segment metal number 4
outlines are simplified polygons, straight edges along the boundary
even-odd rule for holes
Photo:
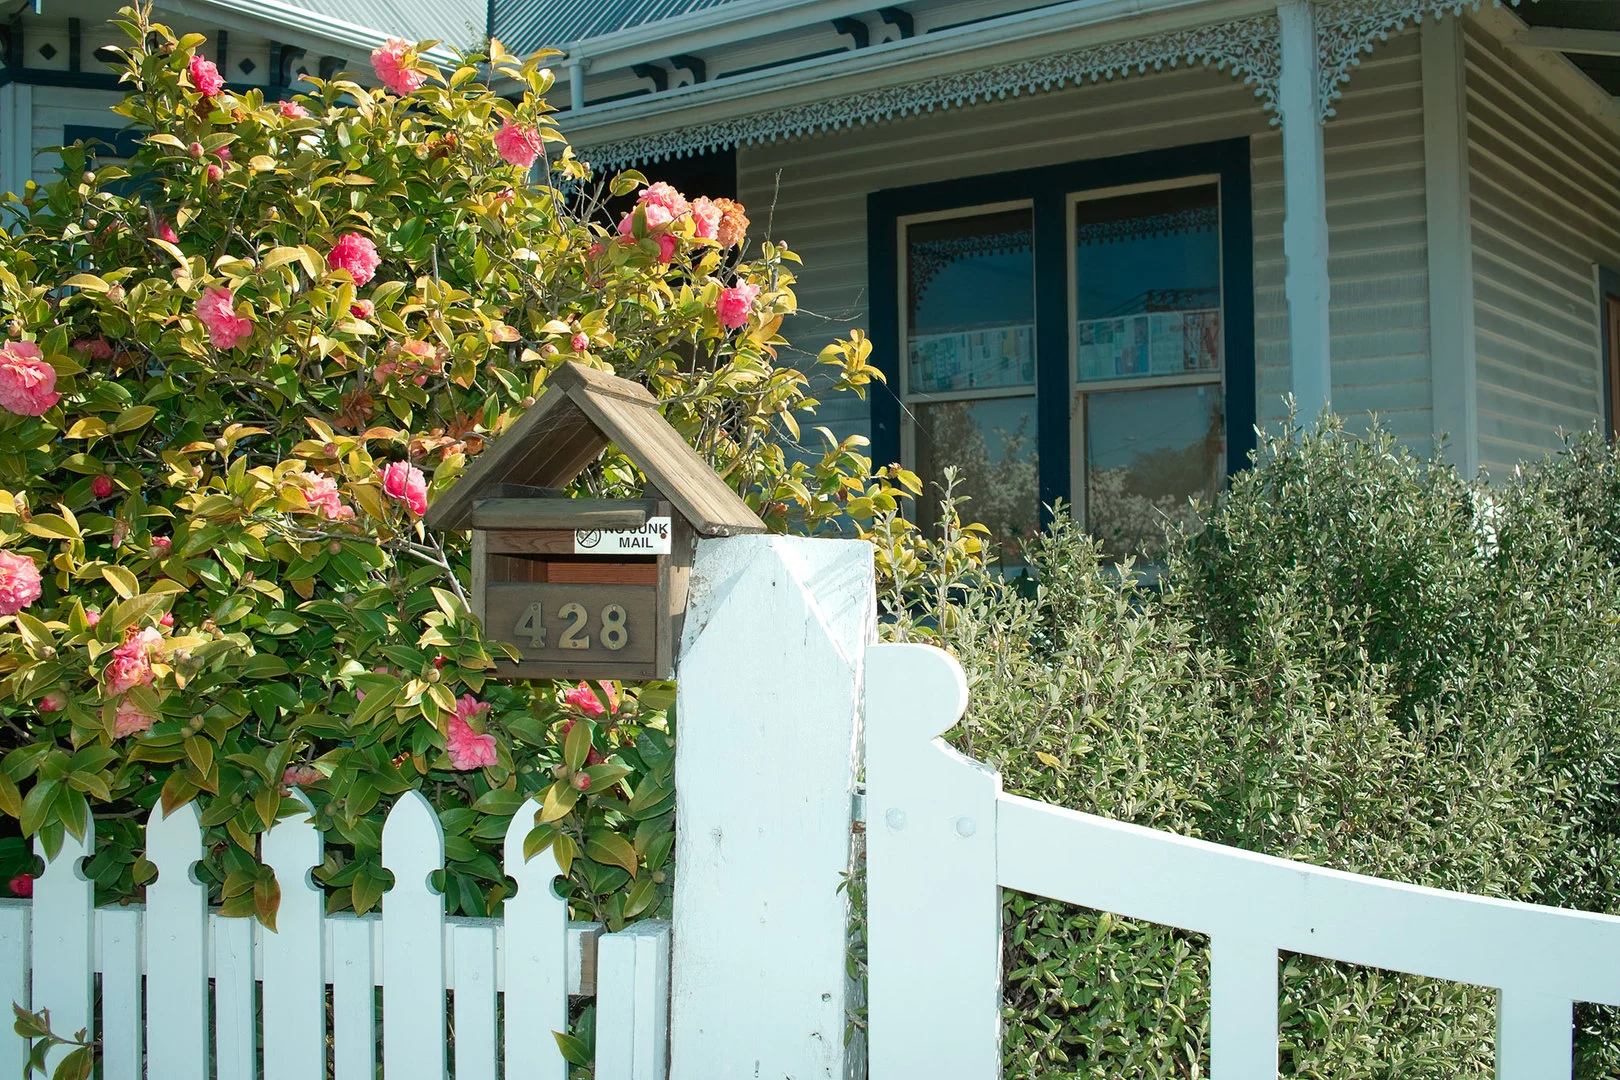
[[[517,624],[514,632],[517,637],[528,637],[531,647],[538,649],[545,648],[547,641],[546,629],[543,620],[543,613],[541,604],[537,602],[528,606]]]

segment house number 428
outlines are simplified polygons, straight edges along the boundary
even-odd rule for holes
[[[586,631],[589,614],[580,603],[566,603],[557,610],[556,617],[567,623],[557,642],[557,647],[566,650],[585,650],[591,647],[591,636]],[[619,651],[629,642],[626,610],[620,604],[607,604],[600,611],[600,644],[609,651]],[[547,632],[542,605],[538,602],[529,605],[515,627],[515,636],[527,639],[533,648],[542,649],[547,647]]]

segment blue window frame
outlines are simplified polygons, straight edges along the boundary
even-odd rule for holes
[[[870,323],[876,361],[889,381],[871,399],[874,460],[929,466],[927,447],[938,425],[977,426],[996,479],[984,484],[995,501],[1010,478],[1034,473],[1039,506],[1020,495],[1004,517],[1045,521],[1055,501],[1084,508],[1103,460],[1123,461],[1106,441],[1135,438],[1144,416],[1165,424],[1213,426],[1201,463],[1223,477],[1246,463],[1254,445],[1255,410],[1253,256],[1249,141],[1238,139],[874,192],[868,198]],[[1120,329],[1140,337],[1140,367],[1107,351]],[[1130,248],[1099,254],[1121,226],[1132,233]],[[1184,452],[1199,455],[1199,431],[1193,431]],[[1190,345],[1181,371],[1183,326]],[[1153,334],[1151,375],[1147,334]]]

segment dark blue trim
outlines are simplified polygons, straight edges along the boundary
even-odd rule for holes
[[[1620,272],[1599,266],[1598,314],[1602,347],[1602,361],[1604,408],[1606,429],[1611,434],[1619,431],[1620,418],[1615,415],[1613,405],[1614,398],[1613,381],[1618,374],[1613,370],[1617,344],[1612,340],[1606,300],[1611,297],[1620,301]]]
[[[144,132],[120,128],[79,125],[66,125],[63,130],[63,146],[70,146],[79,141],[90,142],[97,139],[111,149],[111,156],[124,159],[132,158],[144,143]]]
[[[899,387],[901,354],[898,312],[898,218],[1014,200],[1029,200],[1035,207],[1037,407],[1040,496],[1044,505],[1071,498],[1067,224],[1066,198],[1069,193],[1200,175],[1218,175],[1221,187],[1226,422],[1229,472],[1246,466],[1255,445],[1256,396],[1252,193],[1249,139],[1243,138],[873,192],[867,199],[869,322],[875,364],[888,380],[888,386],[872,393],[872,455],[876,465],[899,461],[901,448]]]

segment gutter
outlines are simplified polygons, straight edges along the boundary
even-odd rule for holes
[[[914,68],[949,61],[972,52],[976,68],[1083,45],[1100,45],[1177,28],[1276,13],[1275,0],[1070,0],[1064,3],[830,56],[820,57],[710,83],[691,85],[651,96],[570,111],[560,117],[571,140],[582,147],[616,137],[603,129],[633,125],[638,134],[648,119],[683,113],[681,125],[736,114],[727,104],[746,99],[794,97],[790,92],[803,87],[816,99],[917,79]],[[1097,34],[1096,27],[1111,23],[1120,23],[1118,34]],[[778,105],[777,100],[749,103],[750,112]],[[837,91],[825,84],[837,80]]]
[[[366,56],[386,42],[391,35],[368,27],[296,7],[278,0],[166,0],[165,6],[179,13],[199,17],[207,14],[224,13],[239,19],[245,17],[280,30],[293,32],[323,43],[363,50]],[[442,44],[422,55],[438,64],[453,65],[456,61],[454,53]]]

